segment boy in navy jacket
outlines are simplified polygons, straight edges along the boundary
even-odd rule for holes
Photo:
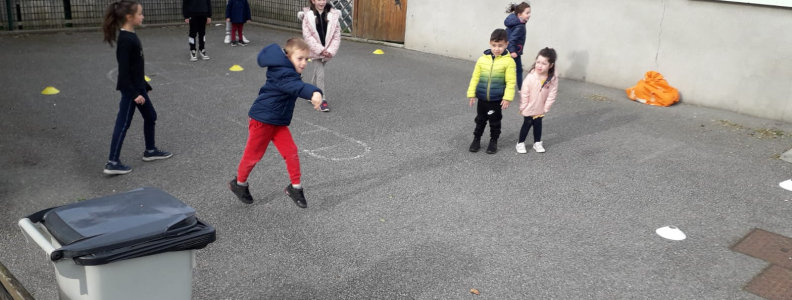
[[[253,202],[247,181],[249,174],[262,157],[271,141],[285,160],[291,183],[285,190],[299,208],[307,208],[307,204],[300,181],[301,174],[298,151],[288,127],[291,121],[297,97],[309,99],[317,111],[322,101],[322,91],[315,86],[303,82],[300,75],[305,68],[310,54],[310,48],[302,39],[292,38],[287,41],[286,45],[282,50],[276,43],[266,47],[258,54],[258,64],[262,67],[267,67],[267,81],[260,91],[249,112],[249,135],[242,159],[239,165],[237,177],[229,182],[229,189],[243,202],[249,204]]]

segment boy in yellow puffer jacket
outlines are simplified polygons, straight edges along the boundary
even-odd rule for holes
[[[476,127],[474,131],[474,139],[469,149],[470,152],[478,152],[480,148],[480,139],[489,120],[491,140],[485,153],[492,154],[497,153],[497,140],[501,132],[502,109],[507,109],[515,94],[516,76],[516,63],[506,49],[508,45],[508,35],[505,29],[496,29],[492,34],[490,40],[491,49],[486,50],[483,56],[478,59],[467,94],[471,108],[478,98],[477,115],[475,119]]]

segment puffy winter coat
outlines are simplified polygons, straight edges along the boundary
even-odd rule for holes
[[[485,54],[477,61],[467,94],[467,98],[476,98],[483,101],[502,101],[500,100],[512,101],[515,93],[516,79],[516,62],[510,57],[510,53],[506,51],[499,56],[493,57],[490,48],[483,53]]]
[[[526,23],[514,14],[510,14],[504,22],[508,36],[509,40],[509,44],[507,49],[512,53],[516,53],[519,55],[523,55],[523,48],[525,43],[526,37]]]
[[[248,1],[246,0],[229,0],[227,4],[226,11],[226,18],[230,19],[230,23],[244,23],[251,19],[251,13]]]
[[[325,57],[321,52],[326,51],[335,57],[340,46],[341,37],[340,16],[340,11],[332,8],[327,15],[328,19],[328,24],[325,37],[325,45],[322,45],[316,26],[316,15],[311,9],[306,7],[300,12],[298,12],[298,17],[302,22],[302,29],[304,39],[311,49],[310,59],[321,59],[328,62],[331,58]]]
[[[300,75],[281,47],[275,43],[262,49],[258,56],[258,64],[262,67],[267,67],[267,81],[261,88],[258,95],[249,112],[249,117],[263,123],[280,126],[286,126],[290,125],[297,97],[311,99],[314,92],[322,92],[318,87],[303,82]]]
[[[549,77],[544,84],[540,81],[536,73],[533,71],[526,77],[520,92],[521,99],[519,108],[520,112],[523,116],[537,116],[546,114],[550,109],[554,102],[557,94],[559,81],[558,77]]]

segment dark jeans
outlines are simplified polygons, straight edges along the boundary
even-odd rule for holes
[[[523,66],[521,60],[521,55],[518,55],[514,60],[516,64],[516,68],[517,86],[517,90],[521,90],[523,81]]]
[[[477,115],[475,119],[476,127],[474,131],[474,136],[477,138],[481,138],[488,121],[490,126],[490,134],[492,139],[498,139],[501,132],[502,109],[500,105],[501,101],[495,101],[477,100]]]
[[[534,142],[541,142],[542,126],[542,121],[543,117],[538,117],[540,118],[533,119],[533,117],[524,117],[524,122],[521,128],[518,142],[522,144],[526,140],[528,133],[532,126],[534,127]]]
[[[206,27],[207,17],[205,16],[199,16],[197,17],[191,17],[189,23],[190,50],[196,50],[195,44],[197,35],[197,39],[199,47],[198,50],[204,50],[205,44]]]
[[[132,95],[122,92],[122,96],[112,138],[109,161],[115,162],[119,162],[120,153],[126,133],[131,123],[136,108],[139,110],[144,120],[144,135],[146,150],[151,150],[155,149],[155,127],[157,115],[152,103],[144,88],[138,91],[146,100],[144,104],[140,105],[136,104]]]

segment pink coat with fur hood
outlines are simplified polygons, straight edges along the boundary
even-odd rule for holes
[[[310,8],[306,7],[300,12],[298,12],[298,19],[302,20],[303,38],[310,47],[311,50],[310,59],[321,59],[328,62],[331,59],[321,54],[323,51],[327,51],[334,57],[339,49],[341,36],[340,33],[340,11],[336,9],[332,8],[328,14],[329,21],[325,39],[326,46],[322,45],[316,26],[316,16]]]
[[[556,98],[559,78],[555,77],[550,78],[548,82],[543,86],[536,73],[533,70],[524,80],[520,93],[521,97],[519,111],[524,116],[537,116],[546,114],[550,109]]]

